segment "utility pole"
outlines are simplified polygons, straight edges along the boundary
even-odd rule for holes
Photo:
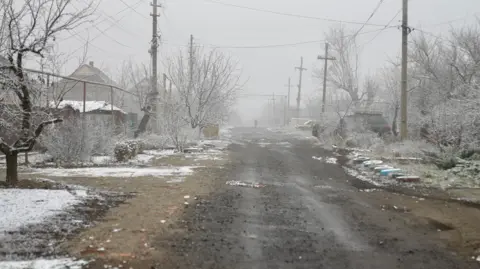
[[[402,140],[406,140],[408,135],[407,128],[407,77],[408,43],[408,36],[411,30],[408,26],[408,0],[403,0],[403,7],[402,30],[402,56],[401,79],[401,126],[400,135]]]
[[[297,112],[297,118],[301,117],[300,116],[300,109],[301,93],[302,79],[302,75],[303,71],[308,70],[305,68],[303,68],[303,57],[301,57],[301,60],[300,67],[295,67],[296,70],[297,68],[300,72],[299,77],[298,91],[297,100],[297,108],[296,106]]]
[[[152,39],[151,46],[152,68],[152,101],[151,114],[154,115],[155,122],[153,124],[155,132],[157,129],[157,124],[158,98],[159,93],[158,90],[158,79],[157,75],[158,69],[158,35],[157,31],[158,27],[158,17],[159,17],[157,8],[161,6],[157,4],[157,0],[153,0],[152,6],[153,8],[153,13],[151,14],[152,18]]]
[[[331,60],[336,60],[336,58],[334,57],[328,57],[329,46],[328,41],[325,45],[325,55],[324,57],[320,56],[318,56],[318,59],[323,59],[324,61],[324,74],[323,85],[322,104],[322,113],[325,113],[326,94],[327,75],[328,61]]]
[[[275,99],[275,93],[273,93],[272,98],[273,114],[273,124],[275,127],[276,119],[276,114]]]
[[[291,84],[291,79],[289,76],[288,83],[286,86],[288,87],[287,102],[287,106],[286,104],[287,108],[288,114],[289,116],[290,104],[290,96],[291,86],[295,86]]]

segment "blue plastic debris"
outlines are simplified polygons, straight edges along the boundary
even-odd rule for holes
[[[387,176],[393,173],[399,173],[403,170],[396,168],[392,168],[394,169],[389,169],[381,170],[380,172],[380,176]]]

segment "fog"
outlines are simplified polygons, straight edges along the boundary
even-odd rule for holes
[[[242,78],[245,83],[242,93],[253,94],[270,94],[285,95],[287,90],[286,85],[290,76],[294,85],[298,85],[298,72],[293,69],[300,64],[300,57],[304,56],[304,66],[308,69],[304,74],[302,94],[302,101],[318,91],[322,82],[313,78],[311,72],[315,67],[324,64],[317,59],[317,55],[323,55],[325,32],[340,21],[357,22],[344,24],[348,30],[357,31],[368,18],[378,3],[377,0],[339,0],[318,1],[310,0],[288,1],[266,0],[261,1],[247,0],[225,0],[219,1],[195,0],[179,0],[177,1],[162,1],[161,16],[159,20],[159,30],[162,36],[159,51],[159,61],[163,63],[168,56],[187,45],[190,33],[194,35],[196,44],[211,48],[215,47],[235,58],[242,68]],[[59,42],[60,49],[66,53],[75,51],[65,68],[66,73],[72,72],[78,65],[78,58],[82,54],[85,41],[89,38],[88,60],[93,61],[108,73],[115,77],[122,62],[129,59],[139,63],[150,64],[148,51],[150,44],[152,28],[151,19],[151,7],[148,1],[135,1],[103,0],[99,5],[95,23],[87,23],[78,29],[62,35],[69,39]],[[445,33],[452,27],[456,27],[471,23],[475,20],[475,12],[480,10],[480,2],[476,0],[464,0],[454,3],[449,0],[412,0],[409,4],[409,14],[410,26],[438,35]],[[390,60],[399,57],[401,41],[401,31],[396,27],[379,32],[363,33],[382,29],[384,27],[366,25],[357,38],[357,45],[365,44],[359,53],[361,75],[373,74]],[[391,25],[400,25],[400,15],[401,1],[385,0],[370,20],[370,24],[386,25],[397,14]],[[263,104],[267,102],[265,97],[251,97],[239,97],[237,107],[243,119],[251,119],[260,113]],[[275,14],[244,8],[238,6],[284,13],[300,15],[299,17]],[[296,90],[292,90],[291,105],[295,103]],[[414,30],[411,36],[416,36],[420,32]],[[300,16],[315,17],[304,18]]]

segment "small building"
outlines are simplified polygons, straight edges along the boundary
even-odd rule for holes
[[[100,124],[112,125],[113,122],[115,130],[121,130],[125,128],[125,124],[127,119],[127,113],[118,107],[108,103],[104,101],[86,101],[85,104],[81,101],[68,100],[64,100],[57,104],[56,108],[60,110],[67,108],[71,108],[79,113],[80,117],[85,112],[86,119]]]

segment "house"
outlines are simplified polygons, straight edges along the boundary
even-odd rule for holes
[[[108,86],[97,85],[80,82],[73,80],[63,79],[54,84],[54,99],[58,99],[79,101],[83,101],[85,95],[86,101],[100,101],[111,102],[112,98],[111,94],[112,92],[112,88]],[[71,74],[68,77],[76,79],[86,80],[106,84],[115,85],[117,84],[98,68],[94,66],[94,62],[90,62],[89,64],[83,64],[80,66]]]
[[[85,96],[85,102],[103,102],[112,104],[123,112],[122,113],[114,112],[114,114],[120,113],[117,118],[121,118],[124,120],[128,120],[132,126],[136,125],[136,119],[141,111],[138,98],[137,96],[128,92],[123,91],[107,86],[85,83],[67,79],[63,79],[54,84],[51,100],[62,101],[60,100],[79,101],[83,101]],[[93,61],[90,61],[89,64],[81,64],[73,73],[68,76],[73,79],[79,79],[111,85],[117,86],[116,82],[114,81],[100,69],[95,66]]]
[[[114,124],[114,128],[119,131],[123,128],[125,123],[127,119],[127,113],[118,107],[104,101],[86,101],[85,104],[81,101],[68,100],[64,100],[57,104],[56,109],[63,110],[67,108],[71,108],[75,111],[78,111],[78,115],[82,116],[85,112],[86,119],[94,122],[97,124],[101,124],[110,125]],[[53,101],[51,105],[53,108]]]

